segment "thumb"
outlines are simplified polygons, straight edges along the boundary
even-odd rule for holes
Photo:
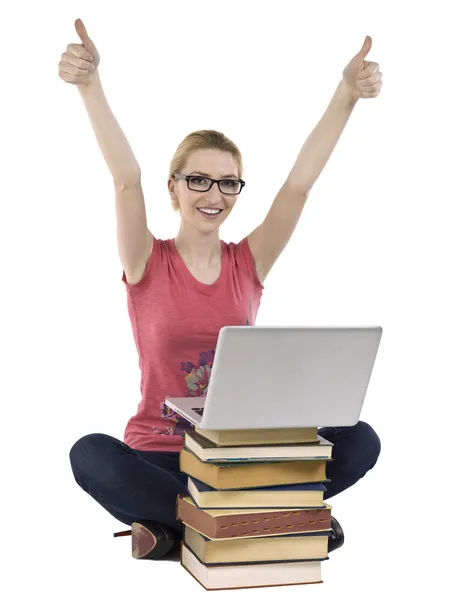
[[[77,19],[75,22],[75,28],[78,35],[82,43],[86,49],[86,50],[91,51],[93,46],[93,42],[92,41],[89,37],[86,29],[81,19]]]
[[[363,62],[366,57],[371,49],[372,45],[372,39],[370,36],[366,36],[364,43],[361,49],[355,58],[360,62]]]

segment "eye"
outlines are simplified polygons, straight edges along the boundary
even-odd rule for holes
[[[195,183],[200,185],[205,182],[204,178],[200,177],[191,177],[191,181]]]
[[[236,180],[228,179],[223,181],[226,187],[230,187],[231,188],[235,187],[240,183]]]

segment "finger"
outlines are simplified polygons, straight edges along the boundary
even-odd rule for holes
[[[377,97],[380,93],[383,82],[378,82],[375,86],[371,86],[368,88],[361,90],[361,97],[366,98],[370,98]]]
[[[60,71],[59,73],[59,77],[64,81],[68,83],[74,84],[77,83],[75,77],[63,71]]]
[[[366,36],[365,40],[361,49],[357,55],[356,55],[359,62],[363,62],[366,57],[371,49],[372,45],[372,39],[370,36]]]
[[[93,60],[93,56],[80,44],[76,44],[72,43],[67,46],[66,52],[73,55],[78,58],[86,60],[91,61]]]
[[[83,22],[80,18],[75,21],[75,28],[78,35],[79,36],[82,43],[86,49],[90,51],[93,47],[93,43],[89,36],[88,35],[87,31]]]
[[[379,70],[375,75],[362,79],[359,80],[359,84],[363,87],[367,86],[371,86],[375,84],[381,80],[382,78],[382,74]]]
[[[377,73],[379,69],[379,64],[375,62],[367,62],[366,65],[360,73],[359,72],[358,78],[361,79],[365,79],[370,77]]]
[[[361,88],[361,92],[364,94],[367,93],[371,93],[376,91],[379,90],[382,84],[382,82],[379,82],[379,83],[365,87]]]
[[[365,94],[362,95],[362,98],[370,99],[371,98],[375,98],[379,96],[380,92],[380,90],[378,90],[374,92],[369,92]]]
[[[78,18],[75,22],[75,29],[83,45],[84,45],[90,41],[86,28],[82,20]]]
[[[86,69],[79,68],[71,64],[64,61],[61,61],[59,65],[60,70],[65,73],[69,75],[76,76],[76,77],[85,76],[89,74],[90,70]]]
[[[67,63],[76,67],[80,69],[88,70],[93,68],[93,62],[89,61],[75,57],[73,54],[67,53],[63,53],[61,57],[61,63]]]

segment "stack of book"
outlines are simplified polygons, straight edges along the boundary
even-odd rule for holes
[[[176,516],[183,524],[183,539],[181,547],[181,565],[207,590],[230,589],[314,583],[321,583],[321,563],[328,558],[328,540],[331,530],[331,506],[323,502],[326,480],[326,462],[332,459],[332,444],[318,435],[318,428],[277,430],[208,431],[197,428],[184,433],[184,445],[180,454],[180,470],[188,475],[188,493],[177,496]]]

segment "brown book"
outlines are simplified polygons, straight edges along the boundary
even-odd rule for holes
[[[214,443],[218,446],[234,446],[259,445],[276,445],[302,443],[316,443],[318,440],[318,427],[308,428],[268,429],[234,430],[207,430],[196,427],[194,429],[197,434]]]
[[[200,561],[205,564],[228,564],[266,562],[278,562],[300,560],[313,560],[324,559],[328,557],[328,546],[329,532],[324,532],[303,534],[283,535],[272,537],[262,537],[246,538],[244,542],[240,539],[208,539],[188,526],[184,526],[184,542]]]
[[[296,561],[280,563],[267,563],[243,565],[224,565],[210,566],[203,564],[187,546],[181,543],[181,565],[207,590],[241,589],[246,588],[264,587],[318,583],[322,583],[321,574],[321,567],[322,561]]]
[[[209,463],[203,462],[195,455],[184,447],[180,451],[180,471],[185,473],[217,490],[228,489],[244,489],[303,483],[326,482],[326,459],[259,463]]]
[[[290,534],[310,532],[329,531],[331,527],[331,507],[327,505],[320,509],[293,509],[285,510],[273,509],[269,510],[257,508],[253,509],[236,509],[206,510],[198,508],[188,495],[178,495],[176,507],[176,518],[196,531],[209,538],[216,539],[235,538],[263,536],[276,536],[284,534]]]

